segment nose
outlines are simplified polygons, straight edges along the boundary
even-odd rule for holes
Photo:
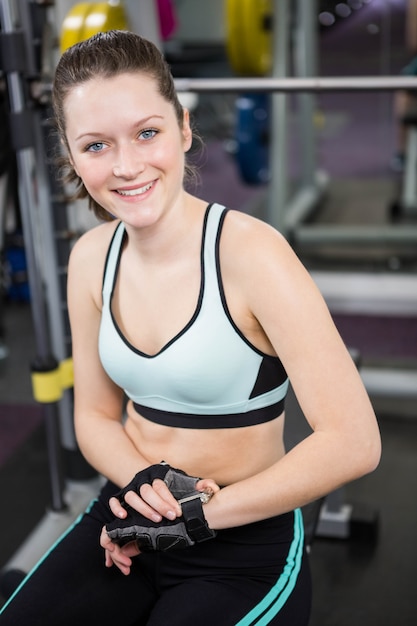
[[[119,178],[134,179],[139,173],[143,172],[145,166],[142,159],[140,157],[139,150],[135,149],[136,146],[130,145],[119,148],[113,167],[113,175]]]

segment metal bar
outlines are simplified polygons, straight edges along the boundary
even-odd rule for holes
[[[282,78],[276,77],[254,78],[179,78],[175,79],[175,86],[178,92],[273,92],[300,92],[341,91],[378,91],[417,90],[417,78],[402,76],[384,76],[378,77],[372,76],[354,77],[340,77]]]
[[[316,24],[318,11],[317,6],[317,0],[309,0],[309,2],[298,0],[296,11],[297,26],[295,30],[294,61],[295,76],[302,78],[317,77],[317,31]],[[302,188],[309,188],[314,186],[317,166],[316,149],[316,129],[314,121],[317,107],[317,95],[310,92],[296,93],[298,106],[299,136],[302,140],[302,148],[300,152],[299,175],[299,183]]]
[[[306,185],[294,192],[292,197],[287,204],[283,230],[289,237],[292,236],[298,225],[308,218],[311,213],[320,203],[328,186],[329,180],[327,173],[321,170],[316,170],[312,185]]]
[[[337,92],[362,91],[366,92],[375,91],[417,90],[417,78],[405,76],[383,76],[379,77],[371,76],[353,77],[316,77],[304,78],[296,77],[280,78],[275,77],[253,78],[249,77],[245,78],[234,77],[222,78],[174,78],[175,89],[180,93],[185,92],[226,92],[230,93],[237,92],[251,92],[255,93],[270,92]],[[52,83],[44,82],[39,87],[41,95],[50,96],[52,89]]]
[[[355,246],[369,246],[371,245],[379,247],[396,244],[416,246],[417,240],[417,227],[412,225],[390,224],[372,224],[350,225],[344,224],[343,226],[326,224],[309,224],[305,226],[300,226],[294,230],[293,235],[294,240],[297,244],[322,246],[328,244]]]
[[[162,49],[162,45],[157,8],[157,3],[153,0],[124,0],[124,5],[127,21],[133,31],[151,41],[160,49]]]
[[[415,126],[411,126],[408,130],[407,141],[405,170],[403,180],[403,187],[401,197],[401,209],[405,215],[416,215],[417,211],[417,130]]]
[[[270,171],[270,182],[268,188],[267,215],[267,221],[280,231],[284,231],[285,208],[288,198],[288,173],[287,156],[288,98],[287,94],[275,92],[271,97],[271,115],[269,153]],[[285,79],[288,75],[288,71],[290,64],[289,54],[290,46],[289,32],[290,0],[274,0],[273,10],[275,15],[273,37],[273,75],[275,79]]]
[[[417,313],[417,274],[402,272],[386,272],[356,271],[312,270],[310,274],[323,296],[332,314],[342,313],[347,314],[405,317],[415,317]]]
[[[376,396],[389,397],[397,399],[401,398],[417,400],[417,372],[411,369],[372,367],[365,367],[360,369],[361,376],[367,390],[373,399]],[[397,412],[398,410],[400,415],[401,408],[397,407]],[[416,413],[413,413],[414,418]]]

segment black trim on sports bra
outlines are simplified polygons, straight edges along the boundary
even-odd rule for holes
[[[218,286],[224,311],[232,327],[239,336],[250,348],[263,357],[263,359],[259,373],[253,389],[249,397],[252,398],[272,390],[277,387],[277,380],[281,383],[287,379],[287,373],[279,357],[267,354],[262,351],[250,342],[235,323],[228,307],[222,279],[220,261],[220,239],[225,217],[229,210],[225,210],[220,217],[218,230],[215,245],[215,257]]]
[[[112,307],[112,302],[114,290],[118,275],[123,248],[123,244],[127,235],[125,230],[123,237],[122,244],[118,253],[109,300],[109,309],[113,324],[122,341],[135,353],[145,358],[152,359],[158,356],[168,348],[184,334],[192,325],[199,314],[202,304],[204,292],[205,282],[204,253],[206,234],[209,211],[212,204],[209,204],[206,209],[203,221],[202,235],[200,257],[200,289],[195,310],[191,318],[181,331],[172,338],[155,354],[148,354],[142,351],[129,342],[121,330],[113,314]],[[107,253],[105,265],[104,277],[106,274],[109,252]],[[108,247],[110,252],[112,244]],[[115,234],[114,232],[112,239],[113,240]],[[115,231],[119,228],[120,224]]]
[[[199,415],[176,412],[165,411],[149,407],[133,402],[133,405],[138,414],[150,421],[164,426],[195,429],[212,429],[237,428],[257,425],[274,420],[281,415],[284,410],[285,398],[276,403],[265,407],[251,410],[245,413],[209,414],[210,415],[197,414]]]
[[[121,222],[119,221],[112,235],[107,251],[104,264],[103,271],[102,284],[102,288],[101,292],[103,293],[107,272],[109,259],[113,245],[114,240],[116,236],[117,231],[121,226]],[[123,246],[123,242],[120,247],[117,264],[118,265],[122,248]],[[114,288],[114,282],[113,280],[112,293]],[[117,275],[117,272],[115,268],[115,275]]]

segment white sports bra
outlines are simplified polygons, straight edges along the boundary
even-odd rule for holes
[[[102,365],[112,380],[121,387],[132,401],[137,412],[145,418],[163,425],[184,428],[229,428],[249,426],[273,420],[282,413],[288,385],[287,376],[280,359],[263,353],[250,343],[233,322],[228,309],[222,284],[219,256],[219,242],[226,209],[217,204],[207,206],[203,228],[201,252],[201,286],[196,310],[187,325],[155,355],[150,356],[135,348],[123,335],[112,314],[111,304],[126,233],[122,222],[117,226],[109,248],[104,269],[103,290],[103,306],[99,337],[99,352]]]

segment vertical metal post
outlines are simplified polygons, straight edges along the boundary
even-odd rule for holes
[[[48,317],[48,326],[52,352],[60,363],[70,356],[69,331],[66,327],[64,318],[66,314],[65,283],[66,274],[60,275],[64,272],[63,261],[59,262],[59,258],[57,246],[58,240],[54,222],[61,217],[63,222],[63,216],[52,214],[65,212],[66,208],[63,202],[59,203],[59,193],[63,194],[62,190],[51,188],[48,178],[47,164],[45,160],[47,151],[42,130],[47,121],[41,116],[41,112],[35,111],[35,126],[34,130],[36,151],[39,204],[38,214],[41,227],[39,234],[39,239],[42,245],[43,254],[42,272],[47,285],[45,292],[45,304]],[[72,390],[63,390],[59,405],[60,440],[64,450],[73,454],[78,450],[73,423],[73,411]],[[65,263],[68,261],[68,252]],[[50,196],[53,191],[55,196]],[[72,469],[67,466],[67,471]]]
[[[124,0],[125,9],[130,29],[140,35],[145,37],[151,41],[160,49],[162,48],[159,20],[157,9],[157,4],[156,0]]]
[[[287,139],[287,93],[274,93],[272,97],[271,112],[271,127],[270,162],[271,178],[268,190],[267,203],[267,221],[285,235],[285,208],[288,196]],[[289,40],[290,28],[289,20],[291,0],[274,0],[273,5],[273,76],[282,78],[288,75]]]
[[[295,75],[299,77],[312,77],[317,75],[317,0],[298,0],[297,13],[297,25],[295,31]],[[302,143],[300,153],[300,160],[301,170],[300,175],[302,187],[311,187],[315,185],[316,163],[316,141],[314,125],[315,106],[316,98],[313,93],[302,93],[297,96],[298,104],[298,122],[299,133]]]

